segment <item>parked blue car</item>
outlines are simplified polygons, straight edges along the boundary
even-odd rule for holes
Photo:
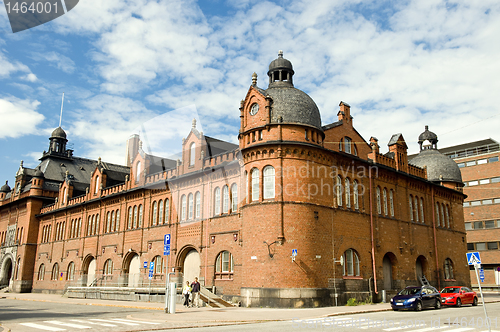
[[[430,308],[441,309],[441,296],[438,290],[431,286],[409,286],[402,290],[395,296],[390,301],[392,308],[395,311],[405,309],[412,309],[416,311],[420,311],[424,308]]]

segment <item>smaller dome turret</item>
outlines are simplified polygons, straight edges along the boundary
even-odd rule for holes
[[[269,87],[272,87],[274,85],[284,85],[293,86],[293,82],[292,77],[294,74],[292,63],[288,60],[283,57],[283,51],[280,50],[278,54],[278,58],[272,61],[269,66],[269,70],[267,74],[269,77]]]
[[[9,185],[8,186],[8,181],[6,181],[5,185],[4,185],[0,188],[0,192],[7,193],[11,191],[11,189]]]
[[[427,149],[437,149],[437,144],[438,140],[437,135],[433,132],[429,131],[428,126],[427,124],[425,127],[425,131],[419,135],[418,141],[420,148],[420,150]],[[425,142],[429,142],[426,145]]]
[[[52,133],[50,138],[59,138],[66,139],[67,137],[66,133],[65,132],[61,127],[57,127]]]

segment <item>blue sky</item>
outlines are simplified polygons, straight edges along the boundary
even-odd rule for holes
[[[239,101],[245,97],[253,71],[259,75],[258,86],[267,88],[267,68],[279,50],[294,64],[294,85],[314,98],[321,112],[323,124],[334,122],[340,100],[350,103],[355,126],[367,141],[372,136],[378,137],[383,153],[392,133],[403,133],[411,153],[418,152],[417,138],[427,124],[438,136],[441,147],[487,138],[499,139],[500,43],[500,4],[497,0],[465,1],[418,0],[414,1],[352,1],[340,0],[288,1],[212,0],[208,1],[82,0],[71,12],[49,23],[15,34],[11,31],[3,2],[0,1],[0,181],[9,180],[11,186],[21,159],[28,168],[36,166],[41,153],[47,149],[50,132],[58,126],[62,92],[66,93],[62,125],[75,149],[75,155],[123,164],[125,160],[125,140],[145,124],[154,124],[156,129],[147,136],[154,153],[168,154],[180,150],[181,140],[188,132],[193,114],[198,118],[198,128],[208,135],[236,143],[239,126]],[[171,139],[167,144],[156,139],[163,135]]]

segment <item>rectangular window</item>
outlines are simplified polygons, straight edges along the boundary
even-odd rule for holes
[[[344,142],[344,146],[345,152],[350,154],[351,152],[351,139],[346,137]]]
[[[488,162],[497,162],[499,161],[499,157],[497,155],[496,157],[492,157],[488,159]]]
[[[487,228],[494,228],[495,226],[495,221],[493,220],[489,220],[484,222],[484,227]]]
[[[493,177],[495,178],[491,178],[491,183],[499,183],[500,181],[500,177]]]
[[[476,245],[476,250],[486,250],[486,243],[482,242],[474,244]]]
[[[485,199],[487,200],[482,200],[482,204],[484,205],[493,204],[493,200],[491,199]]]
[[[495,198],[493,201],[495,204],[500,203],[500,198]]]
[[[457,164],[459,168],[461,168],[465,167],[465,163],[459,163]]]
[[[467,250],[470,251],[471,251],[475,250],[474,243],[467,243]]]
[[[481,221],[478,221],[474,222],[474,229],[483,229],[483,222]]]
[[[485,164],[489,161],[486,159],[479,159],[481,160],[477,160],[477,164],[480,165],[481,164]]]
[[[472,166],[474,166],[476,163],[476,161],[469,161],[465,163],[467,167]]]
[[[472,230],[472,224],[470,222],[466,222],[465,225],[465,229],[468,230]]]
[[[477,206],[481,204],[481,202],[479,201],[471,201],[470,204],[472,206]]]
[[[470,205],[470,202],[464,202],[463,205],[465,207]]]
[[[497,250],[498,248],[498,243],[496,242],[488,242],[487,245],[488,250]]]
[[[484,184],[488,184],[490,183],[490,179],[481,179],[483,180],[479,180],[479,184],[482,184],[480,185]]]
[[[479,184],[480,183],[476,180],[474,181],[470,181],[468,182],[468,186],[475,186]]]

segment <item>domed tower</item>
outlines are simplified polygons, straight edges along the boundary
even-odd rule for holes
[[[463,184],[460,170],[457,164],[449,157],[439,152],[437,149],[438,136],[434,133],[428,130],[428,126],[425,126],[425,130],[421,135],[420,133],[418,141],[420,148],[420,153],[409,162],[412,165],[427,169],[427,179],[431,181],[453,189],[461,190]]]
[[[50,138],[49,153],[64,154],[66,150],[67,136],[64,130],[60,127],[57,127],[52,133]]]
[[[6,195],[11,191],[10,185],[9,187],[8,182],[7,180],[6,182],[0,189],[0,200],[1,200],[5,199]]]
[[[242,228],[243,248],[242,264],[247,274],[242,282],[246,290],[252,289],[253,295],[258,294],[263,288],[286,289],[311,288],[318,289],[328,287],[327,282],[328,278],[320,272],[313,277],[304,277],[304,273],[296,264],[292,263],[290,256],[293,248],[298,250],[298,261],[306,262],[309,268],[319,271],[326,270],[332,256],[327,233],[332,229],[317,220],[327,220],[326,215],[330,213],[332,198],[326,193],[320,194],[321,185],[333,181],[318,176],[328,170],[332,162],[331,157],[323,147],[324,133],[322,129],[320,113],[316,103],[304,92],[294,87],[293,80],[294,70],[291,62],[283,57],[284,52],[280,51],[277,59],[273,60],[269,66],[269,85],[265,90],[257,86],[257,74],[252,75],[252,83],[245,98],[241,103],[240,111],[241,125],[239,135],[239,143],[243,161],[242,173],[246,188],[241,189],[248,194],[242,205]],[[254,298],[252,304],[256,305],[259,301]],[[319,261],[318,256],[326,259]],[[246,296],[242,290],[242,299]],[[283,271],[284,266],[290,267]],[[250,271],[260,271],[257,274]]]

